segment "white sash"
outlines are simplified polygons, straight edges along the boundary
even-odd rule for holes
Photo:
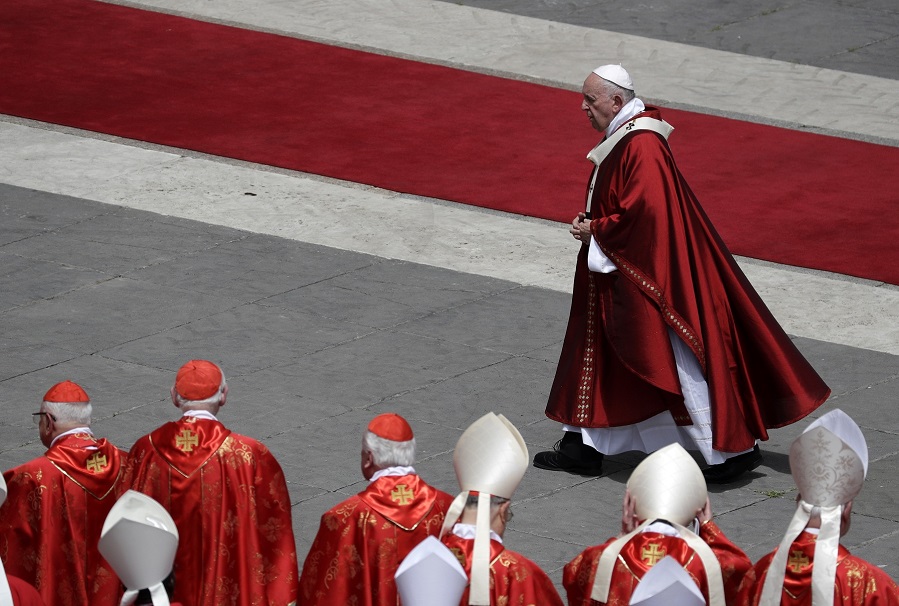
[[[674,127],[664,121],[648,117],[638,117],[626,122],[611,135],[605,139],[588,153],[587,158],[596,165],[592,175],[586,202],[586,212],[590,215],[592,204],[592,196],[600,165],[609,154],[625,135],[635,130],[650,130],[661,135],[667,140]]]
[[[679,536],[699,556],[704,568],[707,582],[709,597],[709,606],[725,606],[724,587],[720,564],[711,548],[699,537],[691,531],[681,525],[668,522],[671,526],[677,530]],[[650,519],[641,524],[633,531],[613,541],[602,553],[598,563],[591,594],[593,600],[603,603],[608,602],[608,598],[611,587],[611,580],[615,564],[621,551],[627,543],[651,523]]]

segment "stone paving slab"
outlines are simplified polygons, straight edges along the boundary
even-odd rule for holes
[[[0,181],[44,191],[0,186],[0,440],[0,464],[5,469],[44,452],[30,418],[47,386],[68,377],[85,385],[95,404],[95,429],[126,448],[147,431],[178,415],[167,396],[175,371],[188,357],[208,357],[223,364],[232,391],[220,418],[233,429],[261,439],[279,457],[289,483],[299,558],[304,559],[322,512],[363,487],[358,458],[360,433],[373,414],[395,409],[410,418],[419,440],[418,470],[433,484],[454,494],[452,448],[465,426],[489,409],[504,413],[520,428],[532,453],[550,447],[560,430],[542,414],[568,318],[568,246],[557,246],[542,230],[559,228],[515,219],[514,230],[547,261],[535,272],[534,256],[517,257],[514,242],[499,254],[493,234],[509,233],[512,219],[487,213],[468,215],[432,201],[181,153],[59,128],[0,122]],[[617,3],[490,0],[489,10],[428,0],[297,0],[288,4],[278,0],[144,0],[142,4],[247,26],[576,88],[598,56],[625,61],[641,73],[641,91],[671,104],[897,144],[897,10],[894,0],[736,3],[664,1],[638,7]],[[861,424],[871,450],[871,468],[844,545],[899,579],[895,546],[899,531],[899,413],[899,357],[895,339],[896,290],[836,276],[801,275],[794,270],[749,261],[746,271],[781,320],[802,330],[796,343],[835,391],[821,412],[840,406]],[[582,549],[616,533],[625,481],[642,454],[609,456],[604,477],[589,479],[529,469],[517,493],[507,543],[542,565],[560,586],[562,566]],[[763,465],[734,486],[710,489],[718,523],[754,560],[775,547],[792,514],[795,493],[786,453],[804,423],[770,432]],[[402,216],[407,224],[452,227],[441,241],[423,246],[420,237],[389,229]],[[353,236],[321,226],[367,211]],[[831,330],[852,314],[855,323]]]
[[[465,5],[558,22],[770,59],[896,79],[899,75],[895,52],[899,39],[899,6],[889,0],[864,2],[765,0],[761,1],[724,3],[717,0],[657,0],[651,3],[601,2],[582,0],[556,2],[552,0],[465,0]],[[453,0],[445,0],[452,4],[461,4]]]
[[[0,462],[8,468],[43,452],[29,416],[50,384],[68,377],[83,384],[95,403],[95,430],[127,449],[137,438],[177,414],[167,395],[175,370],[189,357],[208,357],[223,364],[231,389],[220,418],[231,428],[263,440],[282,462],[291,492],[300,558],[304,557],[323,511],[362,488],[358,457],[362,429],[373,415],[392,409],[411,420],[419,442],[419,472],[438,487],[456,493],[451,451],[464,428],[489,409],[507,415],[520,429],[532,453],[550,446],[559,436],[559,426],[542,416],[567,318],[569,294],[501,280],[418,265],[56,195],[0,187],[0,208],[5,216],[23,217],[37,207],[47,216],[72,220],[4,222],[0,229],[0,255],[16,260],[0,271],[0,292],[15,293],[0,312],[1,338],[9,353],[0,363]],[[899,356],[801,338],[795,342],[835,389],[833,398],[821,411],[841,406],[863,426],[871,451],[870,479],[859,498],[847,546],[897,577],[893,546],[899,530],[895,468],[899,454],[899,421],[894,409],[899,396]],[[608,459],[604,477],[589,479],[530,468],[516,495],[509,545],[539,562],[559,585],[562,566],[583,548],[616,533],[625,480],[643,455],[629,453]],[[762,467],[728,489],[712,488],[713,507],[722,528],[755,559],[773,548],[789,519],[795,494],[786,452],[803,424],[772,431]],[[71,271],[75,279],[60,281],[56,276]],[[91,240],[93,248],[85,253],[83,240]]]

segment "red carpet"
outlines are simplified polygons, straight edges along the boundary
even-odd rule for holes
[[[17,0],[0,4],[0,113],[18,116],[379,186],[383,188],[567,222],[581,208],[590,163],[583,158],[598,138],[579,109],[579,93],[86,0]],[[677,128],[670,140],[681,168],[729,246],[738,254],[899,284],[899,193],[882,178],[899,170],[899,149],[667,109],[663,115]]]

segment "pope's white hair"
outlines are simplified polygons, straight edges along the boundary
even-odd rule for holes
[[[91,422],[92,406],[90,402],[80,402],[68,403],[43,401],[43,411],[50,413],[58,423],[67,425],[90,426]]]
[[[627,89],[616,84],[597,75],[601,82],[602,90],[610,97],[616,94],[621,96],[625,104],[629,102],[635,98],[636,94],[634,90]]]
[[[415,438],[407,441],[394,441],[382,438],[367,430],[363,438],[363,450],[372,454],[373,464],[380,468],[399,466],[410,466],[414,464],[416,451]]]

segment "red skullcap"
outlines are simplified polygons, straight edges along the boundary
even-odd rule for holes
[[[408,441],[413,439],[413,432],[411,427],[404,418],[394,413],[384,413],[372,419],[368,426],[368,430],[379,437],[392,441],[403,442]]]
[[[175,390],[182,398],[192,401],[204,400],[213,396],[219,391],[222,381],[222,373],[218,366],[211,362],[204,360],[191,360],[182,366],[177,373],[175,384]]]
[[[87,403],[90,401],[88,396],[84,390],[77,384],[68,380],[56,384],[47,391],[43,398],[44,402],[65,403]]]

